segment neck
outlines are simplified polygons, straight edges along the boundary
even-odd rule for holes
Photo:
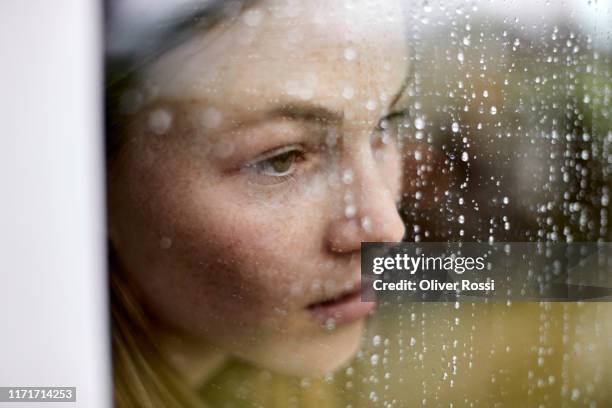
[[[205,384],[227,361],[227,355],[217,348],[200,341],[167,330],[161,329],[156,334],[156,342],[163,355],[167,360],[182,376],[189,386],[194,388],[198,388]]]

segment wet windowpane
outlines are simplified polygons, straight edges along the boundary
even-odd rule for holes
[[[612,3],[608,1],[407,1],[294,1],[290,0],[146,2],[107,2],[106,53],[106,148],[115,397],[118,406],[316,407],[493,407],[609,406],[612,375],[607,363],[612,357],[612,308],[608,298],[561,302],[493,301],[421,302],[361,302],[360,263],[361,242],[454,243],[608,243],[612,237],[609,221],[612,162]]]

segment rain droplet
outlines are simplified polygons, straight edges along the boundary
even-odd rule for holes
[[[462,152],[461,156],[461,160],[464,162],[468,162],[469,160],[469,155],[466,151]]]
[[[451,128],[454,133],[458,133],[460,129],[460,127],[458,123],[457,122],[453,122],[451,126]]]
[[[259,25],[263,17],[261,10],[249,10],[244,14],[243,19],[246,25],[250,27],[254,27]]]
[[[353,171],[349,169],[348,169],[344,171],[342,175],[342,182],[345,184],[350,184],[352,183],[354,178]]]
[[[172,240],[168,237],[162,237],[160,240],[160,248],[165,250],[170,248],[172,245]]]
[[[347,218],[351,218],[355,216],[356,212],[356,207],[353,205],[347,205],[345,208],[345,215]]]
[[[225,140],[221,140],[215,144],[213,150],[213,154],[217,157],[222,158],[226,158],[232,155],[235,150],[234,142],[233,144],[232,142]]]
[[[349,100],[353,98],[355,93],[353,88],[351,87],[345,87],[343,90],[342,95],[345,99]]]
[[[370,218],[368,216],[364,216],[361,220],[361,225],[364,230],[364,231],[369,232],[371,231],[372,227]]]
[[[425,124],[424,120],[420,117],[417,117],[414,122],[415,126],[416,129],[420,130],[424,129],[425,125]]]
[[[325,330],[326,328],[329,332],[330,331],[334,330],[336,326],[336,322],[335,319],[331,318],[325,321]]]
[[[223,117],[222,113],[214,107],[209,107],[203,112],[201,120],[201,124],[206,128],[210,129],[218,127],[221,124]]]
[[[172,116],[167,110],[163,109],[157,109],[150,114],[148,122],[150,130],[154,133],[158,135],[162,135],[168,131],[172,123]]]
[[[350,48],[348,48],[344,50],[344,57],[347,61],[351,61],[355,59],[357,55],[357,53],[354,49]]]

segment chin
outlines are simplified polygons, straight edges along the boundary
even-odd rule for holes
[[[342,368],[348,365],[360,347],[364,326],[364,319],[343,325],[321,335],[295,341],[285,341],[263,346],[256,352],[241,356],[244,359],[258,366],[278,373],[292,376],[311,377],[319,376]]]

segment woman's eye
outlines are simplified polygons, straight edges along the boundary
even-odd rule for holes
[[[251,165],[256,170],[261,174],[269,176],[278,177],[286,176],[292,174],[295,170],[295,166],[299,161],[303,159],[303,151],[294,148],[277,153],[267,158],[262,159]]]

